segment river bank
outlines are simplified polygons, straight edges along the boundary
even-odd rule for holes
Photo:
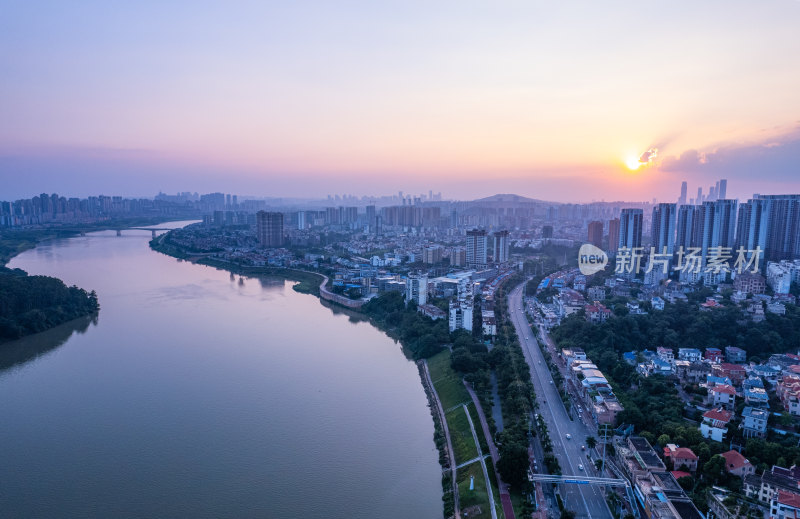
[[[325,274],[278,267],[248,267],[213,259],[207,255],[191,254],[165,241],[165,234],[150,241],[151,249],[176,259],[204,265],[227,271],[233,275],[274,277],[299,282],[292,286],[295,291],[318,296],[323,303],[328,302],[369,322],[372,326],[402,345],[406,356],[413,358],[414,354],[406,349],[397,331],[382,325],[379,321],[360,311],[363,301],[354,301],[325,289],[329,279]],[[442,495],[444,518],[461,517],[459,506],[459,483],[456,479],[455,456],[449,437],[445,411],[441,406],[434,383],[431,379],[424,359],[417,361],[420,381],[426,395],[434,427],[434,442],[439,453],[439,463],[442,468]]]

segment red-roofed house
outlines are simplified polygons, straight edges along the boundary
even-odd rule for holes
[[[603,322],[612,316],[612,311],[599,302],[595,301],[594,303],[586,306],[585,309],[585,313],[586,319],[592,322]]]
[[[721,377],[726,377],[730,378],[734,385],[739,385],[747,376],[746,370],[744,365],[725,363],[723,362],[713,368],[713,375]]]
[[[674,444],[668,444],[664,449],[664,456],[668,458],[672,461],[673,468],[677,470],[685,466],[690,472],[695,472],[697,468],[698,458],[691,449],[680,447]]]
[[[725,438],[727,431],[727,426],[731,419],[733,414],[731,412],[721,408],[716,409],[712,409],[703,414],[703,420],[700,426],[700,430],[703,437],[711,439],[715,441],[722,442]]]
[[[718,348],[706,348],[705,350],[704,359],[712,363],[719,363],[723,360],[723,355],[722,351]]]
[[[778,490],[777,494],[773,499],[771,503],[770,518],[773,519],[794,519],[800,517],[800,495],[784,490]]]
[[[689,477],[693,476],[690,473],[682,471],[671,471],[672,476],[677,480],[683,477]]]
[[[777,383],[776,390],[776,394],[783,404],[784,408],[791,414],[796,416],[800,416],[800,376],[794,375],[786,375]]]
[[[725,468],[727,472],[736,476],[743,477],[754,473],[754,466],[741,454],[735,450],[731,450],[721,454],[722,457],[725,458]]]
[[[708,389],[707,405],[717,408],[721,407],[726,409],[733,410],[735,406],[735,402],[736,392],[733,386],[725,384],[719,384]]]

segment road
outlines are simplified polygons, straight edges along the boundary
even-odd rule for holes
[[[557,388],[551,383],[552,378],[536,340],[525,316],[522,301],[523,283],[511,291],[508,296],[509,312],[513,324],[519,337],[523,352],[530,368],[532,381],[539,405],[539,411],[547,425],[552,442],[554,454],[558,459],[563,475],[586,476],[596,476],[594,468],[586,456],[587,452],[580,449],[585,444],[586,437],[592,435],[591,430],[579,420],[571,420],[562,402]],[[562,484],[560,489],[567,508],[575,512],[577,517],[598,519],[613,517],[605,501],[602,488],[585,485]],[[566,434],[571,434],[572,439],[567,439]],[[578,465],[584,466],[582,471]]]

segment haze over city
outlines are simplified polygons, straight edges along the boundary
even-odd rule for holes
[[[6,2],[0,22],[0,99],[0,182],[5,200],[52,191],[80,197],[99,193],[149,197],[160,191],[219,191],[266,196],[322,197],[330,193],[372,194],[441,191],[449,198],[473,199],[504,191],[563,203],[599,200],[674,200],[681,180],[706,188],[719,178],[731,179],[730,197],[747,198],[754,193],[793,192],[800,152],[800,83],[798,23],[800,1],[760,2],[581,3],[521,2],[501,6],[476,3],[282,3],[203,4],[196,2],[148,2],[121,6],[98,2]]]

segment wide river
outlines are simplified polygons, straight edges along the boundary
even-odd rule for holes
[[[176,260],[148,249],[148,231],[108,231],[43,244],[14,258],[9,266],[55,277],[98,293],[101,309],[97,319],[85,319],[0,347],[0,517],[181,517],[326,518],[441,518],[441,472],[433,439],[433,425],[415,364],[405,358],[398,344],[371,326],[325,306],[315,297],[294,292],[289,281],[231,278],[228,272]]]

